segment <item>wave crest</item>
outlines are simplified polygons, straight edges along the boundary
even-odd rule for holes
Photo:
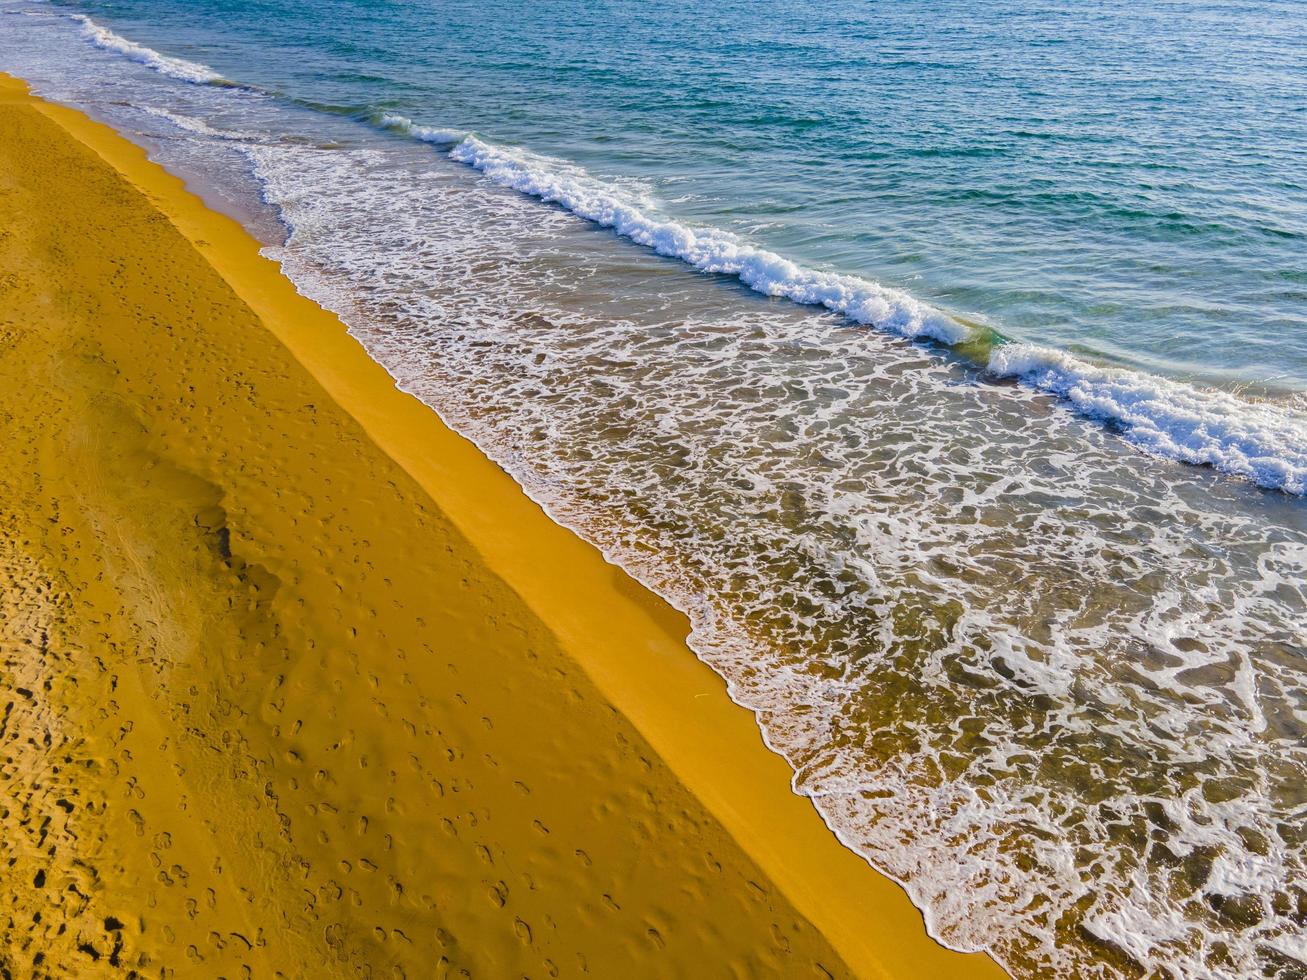
[[[128,40],[81,14],[72,14],[73,18],[82,24],[82,35],[96,47],[118,53],[159,73],[172,78],[195,84],[222,84],[226,82],[221,75],[205,65],[165,55],[147,47]]]
[[[704,272],[734,276],[758,293],[787,298],[800,304],[822,306],[854,321],[910,338],[926,338],[953,345],[969,339],[973,329],[906,294],[862,278],[807,269],[776,253],[752,245],[721,229],[690,227],[669,219],[654,217],[613,188],[570,165],[563,171],[546,158],[505,150],[470,135],[451,150],[449,157],[479,170],[491,181],[561,207],[662,255],[677,258]]]
[[[1101,367],[1057,350],[1021,343],[999,343],[990,350],[987,371],[1055,396],[1080,415],[1114,425],[1131,444],[1151,454],[1218,469],[1247,479],[1260,486],[1297,495],[1307,494],[1307,419],[1289,408],[1254,403],[1220,391],[1206,390],[1140,372]],[[953,347],[975,340],[978,331],[900,291],[857,277],[808,269],[776,253],[748,244],[717,228],[695,228],[651,215],[615,189],[569,165],[556,166],[547,158],[501,148],[470,135],[451,150],[449,157],[479,170],[491,181],[561,207],[663,255],[677,258],[704,272],[732,275],[756,291],[831,310],[857,322],[912,339],[931,339]]]
[[[388,112],[382,112],[373,117],[375,124],[384,129],[410,136],[420,141],[440,145],[453,145],[463,140],[467,134],[462,131],[424,126],[415,123],[406,116]]]
[[[1026,385],[1057,396],[1081,415],[1113,424],[1127,441],[1146,452],[1192,464],[1205,465],[1246,478],[1260,486],[1296,495],[1307,495],[1307,418],[1283,407],[1250,402],[1225,392],[1204,390],[1137,371],[1100,367],[1058,350],[1014,342],[998,346],[992,351],[988,369],[994,376],[1014,378]]]

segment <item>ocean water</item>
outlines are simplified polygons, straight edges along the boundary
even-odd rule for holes
[[[694,651],[720,672],[840,839],[904,885],[940,942],[991,954],[1017,976],[1307,977],[1307,188],[1307,5],[1299,3],[791,3],[640,4],[171,0],[65,3],[0,0],[0,67],[118,127],[260,237],[303,292],[335,310],[395,379],[476,442],[550,512],[692,616]]]

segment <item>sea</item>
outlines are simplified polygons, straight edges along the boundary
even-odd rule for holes
[[[632,0],[0,0],[0,68],[120,129],[215,207],[241,220],[303,293],[336,312],[393,378],[498,463],[551,515],[690,616],[692,651],[720,673],[839,840],[903,886],[939,943],[990,954],[1015,977],[1307,977],[1307,6],[1299,0],[914,0],[639,2]]]

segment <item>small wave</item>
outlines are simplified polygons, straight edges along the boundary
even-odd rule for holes
[[[1307,494],[1307,419],[1278,406],[1256,404],[1224,392],[1201,389],[1138,372],[1100,367],[1059,351],[1018,343],[999,343],[989,353],[987,371],[1054,395],[1081,415],[1115,426],[1130,443],[1147,452],[1245,477],[1259,486],[1297,495]],[[674,221],[653,217],[610,187],[570,166],[560,172],[549,159],[496,147],[470,135],[451,150],[450,158],[474,167],[496,183],[562,207],[661,254],[683,260],[701,271],[734,275],[755,291],[829,309],[860,323],[913,339],[928,338],[958,348],[995,336],[986,328],[961,322],[901,292],[858,277],[811,270],[718,229],[693,229]]]
[[[119,53],[166,76],[195,84],[210,84],[221,85],[230,84],[212,69],[204,65],[165,55],[145,46],[133,42],[96,23],[90,18],[81,14],[73,14],[72,17],[83,25],[83,36],[94,45],[102,49]]]
[[[1112,424],[1128,442],[1149,453],[1217,469],[1246,478],[1260,486],[1296,495],[1307,495],[1307,417],[1280,406],[1253,403],[1225,392],[1204,390],[1140,372],[1096,366],[1062,351],[1014,342],[994,347],[987,370],[995,376],[1014,378],[1028,386],[1053,394],[1084,416]]]
[[[163,120],[177,128],[195,135],[231,142],[249,142],[259,140],[255,134],[233,130],[220,130],[195,117],[181,114],[157,107],[142,104],[134,107],[147,114]]]
[[[470,135],[451,150],[450,158],[479,170],[493,182],[559,206],[665,256],[677,258],[704,272],[734,276],[757,292],[809,305],[822,306],[854,321],[910,338],[932,339],[952,346],[970,339],[974,329],[904,293],[861,278],[804,268],[776,253],[742,242],[735,236],[717,228],[693,228],[665,218],[654,217],[608,185],[591,178],[577,167],[560,168],[547,158],[494,146]]]
[[[410,119],[402,115],[386,112],[373,115],[372,120],[380,128],[410,136],[418,140],[438,145],[451,146],[460,142],[467,136],[466,132],[454,130],[429,127],[416,124]]]

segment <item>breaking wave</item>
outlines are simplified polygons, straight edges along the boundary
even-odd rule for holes
[[[83,25],[82,34],[89,42],[102,49],[115,52],[166,76],[194,84],[225,84],[225,78],[205,65],[165,55],[147,47],[126,39],[82,14],[72,14],[73,18]]]
[[[665,256],[677,258],[704,272],[734,276],[757,292],[831,310],[856,322],[911,339],[933,340],[954,347],[980,339],[989,350],[986,371],[994,377],[1009,378],[1054,396],[1081,415],[1112,425],[1133,445],[1152,454],[1217,469],[1247,479],[1260,486],[1297,495],[1307,494],[1307,416],[1286,406],[1254,403],[1223,391],[1202,389],[1133,370],[1105,368],[1057,350],[1020,343],[1007,343],[982,327],[970,326],[902,292],[859,277],[810,269],[716,228],[694,228],[649,213],[618,190],[570,164],[529,153],[503,149],[469,134],[455,145],[448,156],[478,170],[495,183],[561,207]],[[452,143],[459,134],[445,130],[429,130],[405,120],[402,130],[432,143]]]
[[[1307,418],[1284,406],[1254,403],[1222,391],[1204,390],[1137,371],[1101,367],[1057,350],[1026,344],[1003,344],[993,349],[988,370],[996,376],[1016,378],[1022,383],[1053,395],[1084,416],[1110,423],[1133,445],[1151,454],[1214,468],[1243,477],[1260,486],[1296,495],[1307,495]]]
[[[822,306],[854,321],[913,339],[932,339],[952,346],[969,339],[974,329],[902,292],[860,278],[805,268],[778,254],[739,240],[734,234],[715,228],[692,228],[671,219],[655,217],[615,189],[574,166],[532,154],[500,148],[469,135],[450,151],[450,158],[477,169],[493,182],[561,207],[665,256],[677,258],[701,271],[735,277],[755,291],[809,305]]]

